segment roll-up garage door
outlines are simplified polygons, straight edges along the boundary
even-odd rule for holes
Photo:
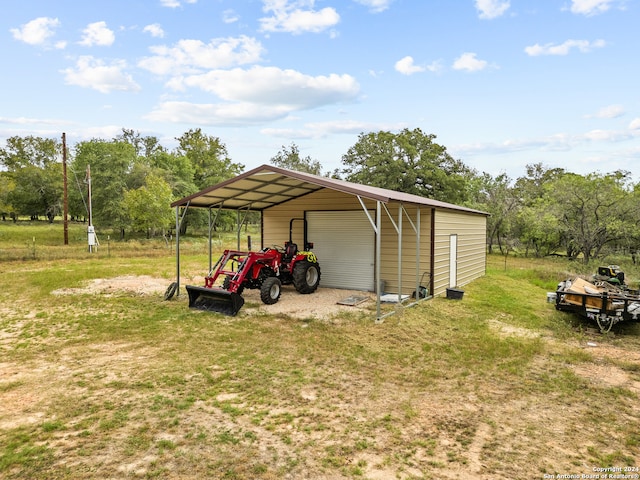
[[[321,269],[321,281],[320,286],[326,287],[373,291],[375,283],[374,274],[374,262],[375,234],[369,220],[364,211],[321,211],[306,213],[307,223],[307,239],[315,244],[313,250],[319,260]]]

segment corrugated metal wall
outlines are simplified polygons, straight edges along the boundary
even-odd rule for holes
[[[442,294],[449,285],[449,241],[451,233],[458,235],[457,258],[457,284],[461,286],[484,274],[486,263],[486,217],[452,210],[435,210],[433,272],[435,286],[433,294]],[[363,210],[357,197],[328,189],[324,189],[263,211],[263,227],[262,236],[263,246],[282,245],[289,237],[289,222],[291,218],[303,218],[306,211],[318,211]],[[382,211],[381,263],[381,279],[385,281],[385,291],[394,293],[398,292],[398,235],[387,213]],[[405,204],[406,213],[402,222],[402,293],[409,294],[416,289],[416,235],[406,215],[416,224],[418,206]],[[430,257],[432,250],[431,242],[432,208],[420,206],[420,258],[418,275],[427,272],[423,283],[427,283],[432,270]],[[303,221],[296,221],[293,230],[293,239],[299,246],[303,245]],[[391,203],[387,207],[396,224],[398,224],[399,203]],[[365,200],[366,209],[376,211],[376,202]],[[337,238],[337,243],[345,240]]]
[[[398,234],[389,216],[393,218],[394,223],[399,226],[400,209],[398,203],[392,203],[387,206],[388,214],[384,210],[382,216],[381,278],[385,283],[387,293],[398,293],[398,240]],[[411,294],[416,288],[416,233],[408,219],[410,218],[414,226],[418,226],[418,208],[414,205],[405,205],[402,222],[402,294]],[[425,273],[422,285],[428,286],[429,277],[431,270],[431,209],[423,206],[420,210],[420,257],[418,271],[418,279]]]
[[[435,215],[434,248],[434,294],[438,295],[445,292],[446,288],[464,285],[485,274],[486,266],[486,217],[482,215],[475,215],[462,212],[446,210],[436,210]],[[449,285],[450,263],[450,238],[453,234],[457,235],[457,285]]]
[[[362,206],[355,196],[328,189],[324,189],[313,193],[265,210],[263,214],[263,246],[268,246],[274,244],[282,245],[289,237],[289,222],[291,218],[303,218],[306,211],[328,211],[351,210],[362,210]],[[303,245],[303,222],[294,222],[293,239],[299,245]],[[365,202],[368,208],[375,210],[375,202]],[[310,237],[308,241],[314,241]]]

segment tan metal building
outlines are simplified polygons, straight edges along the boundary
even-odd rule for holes
[[[422,286],[427,287],[429,297],[443,294],[447,288],[460,287],[483,275],[486,267],[486,225],[487,213],[414,195],[284,169],[269,165],[264,165],[172,203],[176,210],[176,231],[186,209],[192,207],[209,209],[211,219],[221,209],[261,212],[261,246],[282,245],[290,238],[301,247],[313,242],[313,251],[319,259],[322,273],[320,286],[377,292],[378,301],[378,319],[380,319],[380,297],[384,294],[398,295],[399,300],[409,297]],[[177,266],[179,279],[179,242],[178,238]]]

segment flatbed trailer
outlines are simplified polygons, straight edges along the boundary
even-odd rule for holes
[[[602,332],[609,332],[613,325],[625,321],[640,321],[640,295],[638,291],[628,290],[611,289],[601,284],[592,284],[579,278],[559,283],[556,293],[555,306],[557,310],[575,313],[596,323]]]

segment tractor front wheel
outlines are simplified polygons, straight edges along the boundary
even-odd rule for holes
[[[320,280],[320,268],[318,264],[310,262],[306,260],[301,260],[294,266],[293,275],[293,280],[294,286],[299,293],[304,294],[309,294],[315,292],[318,287]]]
[[[280,280],[276,277],[267,277],[263,282],[260,289],[260,295],[262,302],[268,305],[277,303],[280,297],[281,293],[281,284]]]

